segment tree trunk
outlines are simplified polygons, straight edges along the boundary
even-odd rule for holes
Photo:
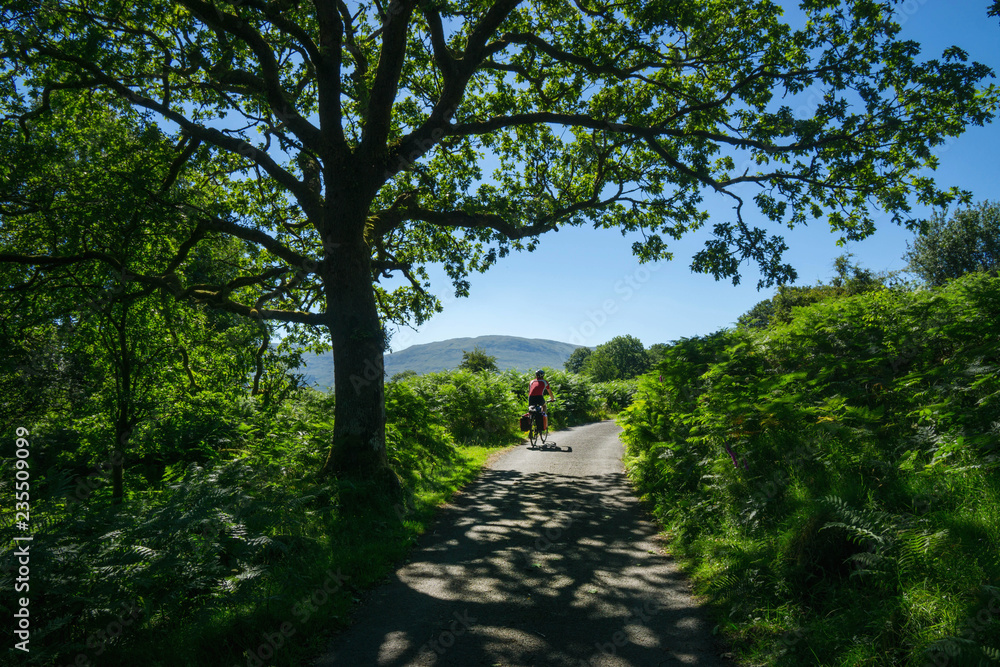
[[[123,500],[124,492],[123,479],[124,456],[132,428],[128,421],[120,416],[115,422],[115,449],[111,452],[112,504],[120,504]]]
[[[383,358],[385,343],[371,279],[370,252],[360,235],[351,242],[331,242],[324,279],[335,372],[335,414],[333,442],[323,472],[362,481],[370,481],[390,491],[397,491],[400,483],[388,465],[385,440],[384,373]]]
[[[116,324],[118,336],[118,369],[115,426],[115,440],[112,455],[112,504],[119,504],[123,501],[124,493],[123,478],[124,452],[131,433],[130,408],[133,404],[133,371],[134,349],[129,343],[129,316],[132,302],[126,300],[122,305],[120,322]]]

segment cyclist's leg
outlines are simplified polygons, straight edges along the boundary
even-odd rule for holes
[[[532,423],[536,425],[536,433],[542,431],[542,415],[544,411],[544,397],[538,396],[529,396],[529,412],[532,416]]]

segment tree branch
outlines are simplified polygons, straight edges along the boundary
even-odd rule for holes
[[[328,324],[328,317],[322,313],[312,313],[300,311],[290,311],[266,309],[256,309],[233,301],[223,294],[217,291],[202,288],[193,290],[190,295],[194,300],[241,316],[292,323],[296,323],[319,326]]]
[[[188,160],[193,156],[200,144],[200,140],[186,136],[181,141],[178,148],[182,148],[181,152],[168,169],[167,175],[159,191],[161,195],[166,193],[173,185],[176,181]]]
[[[341,96],[343,91],[342,68],[343,25],[339,11],[331,0],[313,0],[316,12],[319,29],[321,46],[320,56],[316,64],[320,126],[325,134],[333,137],[333,144],[337,153],[335,157],[340,163],[348,153],[347,144],[342,128],[343,116]]]
[[[502,38],[505,42],[519,44],[528,44],[534,46],[543,53],[560,62],[566,63],[577,66],[592,74],[607,75],[620,79],[625,79],[644,69],[665,69],[677,67],[677,61],[654,61],[648,60],[640,62],[626,69],[623,69],[613,65],[604,65],[596,63],[590,58],[565,51],[554,46],[537,35],[528,33],[505,33]],[[646,81],[650,80],[642,77]]]
[[[521,0],[497,0],[489,9],[478,24],[474,27],[469,36],[466,49],[460,61],[460,67],[469,74],[476,70],[484,59],[500,48],[506,45],[506,41],[497,46],[491,46],[487,43],[498,31],[500,27],[514,9],[520,4]]]
[[[248,228],[215,216],[209,216],[199,219],[199,225],[206,230],[222,232],[256,244],[288,263],[294,269],[311,273],[316,270],[316,262],[292,250],[264,232],[260,230]],[[204,211],[199,211],[200,215],[205,215]]]
[[[254,0],[241,0],[241,3],[256,9],[266,16],[269,22],[285,34],[295,39],[316,67],[322,59],[320,50],[310,36],[298,23],[287,19],[281,14],[282,9],[273,2],[267,3]]]
[[[411,208],[399,211],[403,220],[418,220],[444,227],[460,228],[493,229],[511,241],[537,235],[545,232],[552,231],[557,227],[551,222],[538,223],[524,227],[519,227],[511,224],[500,216],[493,214],[473,214],[460,211],[434,211],[416,208]]]
[[[400,78],[405,58],[409,24],[412,15],[414,3],[410,0],[391,0],[383,26],[382,45],[365,115],[365,119],[361,143],[358,150],[359,155],[371,156],[381,151],[385,145],[390,132],[392,111],[398,91]]]
[[[301,182],[278,164],[265,152],[257,149],[246,142],[216,129],[203,126],[192,121],[182,114],[163,105],[159,102],[135,93],[123,83],[99,69],[96,65],[88,61],[49,47],[37,47],[39,53],[67,63],[71,63],[95,76],[95,82],[105,86],[134,105],[149,109],[174,122],[190,135],[196,138],[252,160],[283,186],[289,190],[309,217],[317,220],[320,214],[321,203],[318,197]]]
[[[0,253],[0,263],[7,263],[28,266],[65,266],[90,261],[99,261],[109,265],[117,271],[122,271],[122,263],[111,255],[97,251],[85,251],[75,255],[56,256],[40,255],[27,255],[7,253]]]
[[[259,276],[239,278],[225,286],[196,285],[186,288],[182,287],[175,273],[154,276],[141,274],[130,271],[116,257],[97,251],[86,251],[75,255],[59,256],[0,254],[0,263],[8,263],[49,268],[69,266],[89,261],[99,261],[111,267],[122,276],[123,280],[142,284],[151,290],[158,289],[179,299],[187,299],[202,303],[247,317],[260,317],[271,320],[322,326],[328,322],[325,314],[267,309],[255,309],[231,300],[228,295],[232,290],[269,280],[289,270],[285,267],[273,269]]]
[[[445,39],[442,18],[435,6],[429,4],[421,7],[428,25],[434,60],[446,80],[454,76],[456,72],[456,63],[447,46]]]
[[[295,108],[287,99],[281,85],[279,64],[267,42],[248,22],[237,16],[224,12],[219,8],[200,0],[178,0],[208,26],[216,30],[230,34],[247,44],[256,57],[261,69],[261,75],[268,104],[275,113],[303,143],[319,153],[323,147],[323,139],[321,131],[300,115]]]
[[[627,123],[620,123],[596,118],[583,114],[570,114],[550,112],[535,112],[506,116],[498,116],[485,121],[465,123],[451,126],[447,136],[468,136],[488,134],[504,128],[545,124],[551,124],[607,131],[612,133],[627,135],[647,140],[654,140],[660,136],[668,136],[678,138],[698,137],[742,148],[753,148],[771,154],[808,151],[831,144],[855,139],[848,135],[830,135],[814,141],[782,145],[770,144],[756,140],[719,134],[701,130],[678,130],[660,126],[645,127]]]

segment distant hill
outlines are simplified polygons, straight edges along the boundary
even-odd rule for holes
[[[459,338],[413,346],[385,356],[384,360],[387,379],[406,370],[412,370],[419,374],[457,368],[462,360],[462,353],[478,347],[497,359],[497,365],[500,370],[513,369],[524,371],[547,367],[561,370],[572,352],[579,346],[556,341],[505,336],[482,336],[473,338]],[[333,386],[333,358],[331,352],[324,355],[305,354],[302,359],[306,362],[305,380],[327,388]]]

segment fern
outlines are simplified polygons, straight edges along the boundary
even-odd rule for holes
[[[759,568],[755,568],[746,570],[739,567],[733,567],[714,578],[708,589],[715,600],[730,605],[728,616],[732,619],[749,614],[753,609],[752,605],[761,590],[766,586],[767,580],[765,575]]]
[[[38,521],[34,545],[46,553],[47,567],[32,572],[32,584],[45,592],[44,604],[49,622],[32,633],[32,659],[40,664],[86,650],[87,638],[121,615],[123,603],[143,608],[138,621],[106,648],[121,652],[165,621],[175,625],[218,609],[240,610],[264,605],[274,584],[269,563],[289,552],[282,535],[304,534],[307,513],[288,509],[304,507],[316,494],[295,498],[288,486],[274,483],[283,476],[278,466],[250,466],[240,460],[211,466],[190,465],[174,471],[169,489],[154,498],[135,498],[128,506],[115,508],[89,503],[70,508],[70,513],[50,514],[48,521]],[[302,536],[293,538],[299,550],[319,550],[314,541]],[[0,574],[0,585],[13,585],[9,573]],[[61,647],[54,654],[43,646]],[[113,530],[95,528],[112,525]]]
[[[940,554],[948,543],[949,530],[941,530],[934,532],[926,531],[906,530],[899,537],[899,562],[902,569],[906,571],[917,571],[926,563]]]
[[[841,529],[852,543],[866,549],[848,556],[847,561],[853,566],[852,577],[867,577],[878,587],[884,589],[895,589],[902,579],[926,569],[929,563],[942,552],[949,542],[949,532],[945,530],[932,531],[924,530],[915,525],[913,517],[893,514],[873,508],[854,508],[837,496],[828,496],[822,499],[840,521],[827,522],[820,530]]]

